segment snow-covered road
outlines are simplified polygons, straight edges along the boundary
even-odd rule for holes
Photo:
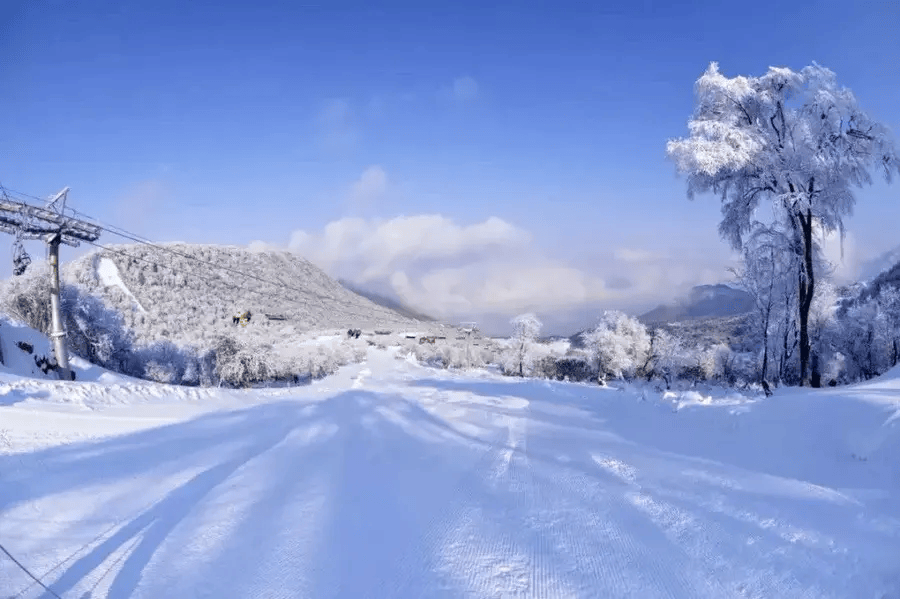
[[[373,352],[368,363],[343,369],[338,375],[299,390],[266,390],[244,394],[245,406],[234,407],[234,393],[175,404],[177,389],[167,402],[120,398],[102,410],[103,385],[81,383],[94,409],[61,408],[52,391],[20,392],[15,403],[0,403],[0,541],[60,597],[360,598],[365,597],[665,597],[900,597],[900,513],[896,470],[868,440],[821,438],[833,425],[798,427],[806,396],[786,394],[772,409],[746,399],[721,400],[718,405],[684,405],[614,389],[439,372]],[[840,421],[848,427],[883,426],[897,404],[843,400]],[[52,597],[0,554],[0,598]],[[812,443],[821,443],[822,455],[793,455]]]

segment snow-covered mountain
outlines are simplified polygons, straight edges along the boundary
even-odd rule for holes
[[[418,327],[420,322],[350,291],[307,260],[288,252],[256,252],[234,246],[169,244],[158,247],[137,244],[113,246],[91,253],[63,265],[61,275],[64,285],[74,286],[82,295],[100,299],[121,321],[121,325],[134,333],[137,342],[151,342],[163,339],[182,344],[202,345],[223,333],[239,334],[241,338],[263,343],[277,342],[289,336],[312,331],[337,331],[356,328]],[[28,286],[36,278],[45,278],[41,268],[32,268],[24,275],[5,282],[2,287],[9,294]],[[249,322],[235,324],[234,317],[250,311]]]
[[[694,286],[687,297],[673,304],[662,305],[638,317],[642,322],[649,323],[674,322],[699,319],[728,317],[748,313],[753,307],[753,299],[748,293],[723,284]]]

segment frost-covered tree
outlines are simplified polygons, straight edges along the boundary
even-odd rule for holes
[[[792,246],[795,238],[785,229],[782,222],[767,223],[756,222],[753,231],[747,235],[742,245],[742,267],[732,269],[737,285],[753,297],[755,305],[752,322],[761,340],[761,362],[759,366],[759,381],[768,394],[771,373],[775,381],[780,382],[792,355],[794,346],[792,336],[797,329],[797,312],[796,308],[797,288],[796,283],[800,260],[798,254]],[[826,281],[816,287],[816,294],[810,316],[810,338],[814,347],[831,312],[825,308],[829,298],[834,299],[832,285]],[[814,266],[816,272],[830,274],[832,269],[817,245],[814,249]]]
[[[532,313],[526,313],[515,317],[511,321],[513,328],[513,337],[519,376],[524,376],[524,368],[528,355],[528,351],[531,344],[537,337],[542,327],[540,320]]]
[[[882,317],[881,324],[884,330],[882,335],[887,341],[889,346],[890,362],[890,366],[896,366],[900,361],[900,290],[892,286],[882,286],[877,297],[878,312]]]
[[[743,245],[743,268],[732,270],[739,287],[751,295],[755,307],[753,322],[762,337],[762,361],[760,367],[759,379],[767,394],[771,393],[768,386],[769,359],[772,352],[772,334],[774,322],[777,318],[780,305],[778,299],[783,287],[790,284],[787,275],[794,273],[792,268],[784,269],[780,259],[784,254],[777,242],[778,238],[765,229],[761,228]]]
[[[671,382],[689,366],[689,358],[687,349],[681,339],[661,329],[657,329],[651,336],[650,352],[649,359],[651,368],[648,374],[648,380],[654,375],[661,377],[665,383],[667,389],[671,387]]]
[[[620,311],[604,311],[595,329],[585,336],[586,345],[592,353],[597,363],[599,382],[604,383],[607,377],[618,378],[634,376],[646,366],[650,347],[650,337],[645,326],[636,319],[627,315]]]
[[[771,203],[779,219],[791,233],[793,250],[798,257],[797,282],[801,385],[809,384],[810,345],[808,319],[815,291],[814,227],[843,233],[843,218],[849,214],[855,202],[852,188],[870,184],[874,170],[882,171],[887,181],[900,169],[900,161],[885,127],[866,116],[849,89],[839,86],[834,72],[815,63],[798,72],[772,66],[764,76],[726,78],[714,62],[696,82],[697,108],[688,124],[690,137],[668,141],[667,154],[688,177],[688,196],[709,192],[721,195],[723,216],[718,232],[739,251],[747,235],[754,230],[754,214],[763,200]]]

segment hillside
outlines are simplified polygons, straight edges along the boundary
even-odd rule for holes
[[[338,282],[347,289],[369,300],[378,305],[392,310],[405,317],[415,320],[426,322],[434,322],[436,319],[420,312],[406,305],[400,301],[371,290],[365,289],[348,281],[338,278]]]
[[[745,292],[723,284],[703,285],[693,287],[687,297],[673,304],[662,305],[638,317],[644,324],[669,322],[677,322],[697,319],[718,318],[735,316],[749,312],[753,307],[753,298]]]
[[[276,342],[291,334],[335,329],[418,326],[418,322],[349,291],[307,260],[287,252],[255,252],[232,246],[173,244],[156,247],[138,244],[110,246],[110,250],[99,250],[63,265],[61,276],[64,284],[72,285],[91,296],[99,298],[122,316],[124,327],[134,331],[137,342],[149,342],[161,339],[195,345],[224,332],[238,332],[244,338],[262,342]],[[249,310],[252,316],[246,325],[235,325],[232,317]],[[40,269],[35,268],[21,278],[41,276]],[[283,316],[284,320],[268,320],[266,314]]]
[[[900,261],[900,246],[898,246],[862,263],[860,267],[859,278],[860,281],[869,281],[894,268]]]
[[[441,328],[408,318],[347,290],[308,261],[286,252],[253,252],[236,247],[172,244],[164,246],[120,245],[89,254],[62,266],[63,313],[70,352],[117,372],[158,381],[195,385],[225,385],[242,386],[325,376],[340,365],[354,360],[370,340],[356,338],[354,343],[345,343],[348,328],[370,333],[389,331],[402,338],[407,332],[426,332]],[[40,331],[49,332],[49,277],[46,263],[36,263],[23,275],[0,284],[0,310]],[[239,320],[238,315],[250,312],[250,320]],[[327,342],[312,341],[326,336]]]

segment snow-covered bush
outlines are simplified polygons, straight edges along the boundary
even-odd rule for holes
[[[135,355],[133,331],[127,329],[121,313],[105,304],[101,299],[83,293],[75,286],[67,285],[62,288],[62,309],[67,335],[67,343],[72,353],[94,363],[114,371],[138,377],[142,376],[143,372],[142,364],[144,360]]]
[[[650,348],[650,337],[645,326],[636,319],[618,311],[604,311],[596,328],[585,336],[585,344],[594,359],[601,382],[609,378],[632,378],[643,373],[647,366],[647,361]]]
[[[112,370],[134,376],[141,376],[144,371],[132,352],[133,336],[126,328],[121,314],[98,298],[84,293],[76,285],[62,284],[60,292],[61,314],[67,335],[66,343],[72,353],[91,362]],[[45,263],[40,263],[25,275],[4,282],[0,298],[0,308],[41,333],[49,334],[51,326],[50,303],[50,273]]]
[[[579,356],[562,356],[548,355],[537,361],[533,371],[536,376],[553,380],[575,382],[593,379],[596,373],[587,358]]]
[[[143,366],[143,378],[163,383],[174,384],[181,384],[184,376],[188,361],[185,351],[170,341],[160,341],[149,346],[139,349],[137,353]]]
[[[39,332],[46,333],[50,331],[51,321],[49,300],[50,290],[50,278],[49,269],[45,261],[32,265],[25,275],[14,277],[3,282],[0,294],[0,305],[4,311]]]
[[[494,352],[488,347],[473,345],[461,340],[454,342],[445,342],[441,340],[434,344],[426,343],[413,345],[410,351],[418,362],[433,367],[451,369],[482,368],[494,362]]]
[[[247,387],[270,380],[270,368],[271,346],[254,345],[241,341],[232,336],[223,335],[218,338],[215,346],[216,362],[216,375],[220,384],[233,387]]]
[[[682,377],[694,364],[686,346],[680,339],[662,329],[658,329],[651,335],[651,340],[649,358],[648,379],[655,377],[662,378],[668,390],[671,386],[671,382]]]
[[[185,365],[180,384],[188,386],[213,386],[217,383],[216,378],[216,364],[215,353],[212,349],[201,352],[197,351],[189,353],[186,358]]]

